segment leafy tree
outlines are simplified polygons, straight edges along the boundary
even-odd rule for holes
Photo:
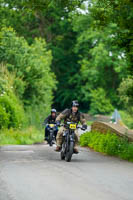
[[[133,1],[131,0],[125,1],[127,0],[113,0],[115,1],[109,0],[106,1],[102,0],[92,0],[92,5],[89,10],[94,19],[93,24],[93,28],[98,28],[99,30],[103,29],[109,25],[110,24],[116,24],[117,27],[116,32],[114,35],[115,37],[116,43],[121,47],[126,49],[126,54],[130,62],[130,65],[129,65],[131,73],[132,73],[132,63],[133,43],[133,22],[132,24],[133,16]]]
[[[104,89],[109,97],[112,103],[118,106],[118,96],[116,91],[123,77],[125,77],[128,73],[128,62],[125,55],[125,49],[119,47],[114,36],[115,32],[117,28],[115,24],[111,24],[107,27],[102,30],[95,29],[91,28],[93,21],[89,14],[85,15],[79,16],[73,18],[73,22],[74,30],[78,33],[77,42],[75,47],[75,51],[79,54],[79,59],[80,57],[79,63],[81,66],[78,76],[77,73],[72,79],[72,80],[76,79],[77,83],[78,94],[79,100],[88,103],[91,99],[90,90],[96,89],[100,87]],[[89,108],[89,103],[87,108]],[[77,25],[80,24],[80,26]]]
[[[47,43],[47,47],[52,50],[53,59],[52,62],[52,69],[55,73],[58,81],[57,89],[55,93],[54,104],[59,110],[70,104],[70,102],[73,98],[72,94],[75,92],[70,89],[74,88],[72,82],[68,80],[78,71],[79,65],[77,62],[78,58],[74,51],[73,51],[76,39],[76,36],[72,29],[72,27],[69,16],[69,13],[75,11],[82,4],[83,0],[73,0],[75,1],[67,0],[63,1],[59,0],[52,0],[41,1],[43,0],[35,1],[19,1],[1,0],[2,4],[2,8],[0,13],[2,24],[8,26],[12,26],[16,30],[19,35],[23,35],[27,40],[29,44],[33,43],[35,37],[41,37],[46,39]]]
[[[111,102],[115,106],[119,107],[119,95],[117,89],[123,78],[125,78],[129,75],[132,75],[133,43],[133,25],[132,21],[133,17],[133,4],[132,0],[106,0],[94,0],[88,1],[88,12],[81,13],[77,9],[81,7],[85,1],[83,0],[67,0],[63,1],[59,0],[38,0],[22,1],[0,0],[0,13],[1,21],[0,28],[12,26],[19,36],[24,36],[27,46],[35,46],[35,39],[40,37],[46,40],[47,44],[44,45],[46,50],[50,49],[53,57],[51,68],[56,75],[58,82],[56,91],[54,94],[54,105],[60,110],[67,106],[69,106],[72,99],[79,99],[82,111],[89,111],[91,100],[91,91],[99,88],[103,88]],[[19,97],[24,100],[26,106],[28,105],[30,97],[37,105],[38,104],[37,99],[33,95],[36,86],[26,89],[27,85],[27,78],[31,73],[28,72],[18,76],[15,85]],[[8,67],[9,69],[13,63],[8,63]],[[31,97],[27,94],[32,94]],[[38,39],[38,45],[40,45]],[[39,92],[38,96],[41,96]],[[25,100],[27,97],[28,101]]]
[[[105,91],[101,88],[97,88],[99,89],[93,90],[91,92],[91,97],[90,112],[92,114],[110,114],[113,110],[113,106],[112,106],[109,98],[107,98]]]
[[[34,43],[30,46],[23,37],[18,37],[15,32],[12,28],[3,28],[1,32],[0,33],[0,41],[1,45],[0,50],[0,61],[6,63],[7,69],[15,74],[17,78],[14,82],[14,86],[16,90],[16,92],[20,99],[22,99],[22,100],[25,105],[37,104],[36,105],[42,104],[44,105],[44,109],[50,108],[52,101],[53,95],[52,93],[56,83],[54,74],[51,72],[50,68],[52,57],[51,52],[46,49],[46,44],[44,40],[42,39],[35,39]]]

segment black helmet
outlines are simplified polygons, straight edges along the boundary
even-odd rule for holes
[[[79,105],[79,104],[77,100],[73,100],[75,101],[72,101],[72,108],[73,106],[78,107]]]
[[[51,109],[51,113],[56,113],[56,109]]]

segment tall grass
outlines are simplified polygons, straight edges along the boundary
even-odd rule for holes
[[[44,137],[43,132],[38,130],[34,127],[30,127],[28,128],[23,130],[7,129],[0,130],[0,145],[15,145],[13,144],[21,145],[32,144],[42,142]]]

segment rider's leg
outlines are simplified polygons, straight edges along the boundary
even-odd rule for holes
[[[54,131],[55,141],[57,136],[58,130],[58,128],[56,128],[56,130]]]
[[[64,127],[61,127],[58,132],[57,135],[56,139],[57,141],[57,146],[61,147],[62,143],[63,135]]]
[[[48,126],[46,126],[45,131],[45,138],[44,138],[47,142],[48,140],[48,134],[49,136]]]
[[[59,151],[61,148],[63,136],[64,127],[61,127],[58,132],[57,135],[56,140],[57,148],[56,146],[56,151]]]

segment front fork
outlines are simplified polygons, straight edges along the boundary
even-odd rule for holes
[[[71,133],[70,131],[67,135],[66,140],[66,152],[70,151],[69,150],[70,143],[74,142],[73,143],[74,145],[75,141],[74,134],[75,134],[73,130]]]

